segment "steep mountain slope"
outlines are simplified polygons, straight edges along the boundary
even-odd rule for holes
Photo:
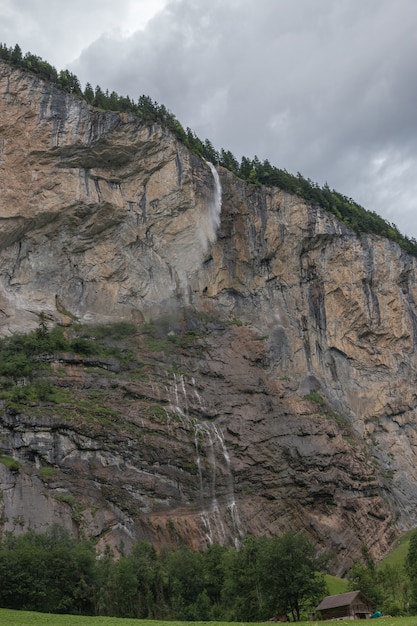
[[[289,528],[305,529],[322,548],[337,552],[333,570],[343,573],[365,542],[377,559],[386,551],[396,531],[416,524],[417,483],[415,450],[416,426],[416,261],[393,242],[367,235],[359,236],[327,213],[277,189],[248,185],[223,169],[216,170],[190,152],[165,129],[127,114],[103,113],[27,73],[0,63],[0,274],[1,335],[38,328],[40,320],[65,326],[69,335],[76,333],[75,321],[92,325],[126,320],[137,325],[125,343],[142,363],[132,368],[122,362],[67,354],[42,356],[51,364],[50,381],[69,395],[59,403],[2,401],[1,452],[23,463],[18,470],[0,464],[3,528],[17,530],[59,521],[75,531],[93,535],[114,546],[143,538],[159,544],[184,540],[199,548],[213,541],[232,543],[247,533],[274,533]]]

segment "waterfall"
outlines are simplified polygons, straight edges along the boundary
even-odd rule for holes
[[[211,430],[209,426],[205,424],[197,423],[195,426],[195,446],[197,458],[197,462],[200,484],[200,494],[202,511],[200,516],[208,543],[211,545],[214,543],[219,543],[223,545],[226,541],[227,535],[223,521],[222,512],[217,499],[216,487],[217,471],[216,454]],[[200,451],[200,446],[207,459],[208,465],[208,471],[206,476],[203,475],[203,468]],[[206,501],[208,495],[209,501],[208,507]]]
[[[237,548],[239,545],[239,538],[243,536],[244,532],[240,520],[234,493],[234,482],[231,467],[230,457],[226,446],[223,434],[220,428],[213,424],[212,427],[217,438],[220,444],[221,449],[226,466],[227,489],[228,493],[227,500],[227,510],[230,516],[234,533],[234,541]]]
[[[244,534],[239,516],[234,493],[234,484],[229,454],[227,450],[222,431],[214,423],[196,423],[195,428],[195,445],[200,486],[201,505],[203,510],[200,516],[204,526],[208,543],[226,543],[228,536],[232,538],[235,546],[239,547],[240,539]],[[218,486],[219,478],[226,482],[226,488],[221,497],[221,503],[218,499]],[[206,461],[206,468],[205,475],[199,448],[204,449]]]
[[[212,198],[209,205],[209,214],[212,230],[209,237],[210,243],[214,243],[216,239],[218,229],[220,225],[220,218],[222,202],[222,190],[219,175],[214,165],[211,162],[207,161],[206,162],[210,169],[214,180],[214,188]]]
[[[193,433],[196,465],[199,488],[199,502],[201,525],[208,544],[218,543],[223,546],[232,540],[237,548],[244,533],[240,520],[234,492],[234,482],[230,458],[222,431],[215,423],[208,421],[200,421],[189,415],[193,404],[192,395],[201,409],[205,406],[196,388],[196,382],[194,378],[188,379],[183,375],[174,374],[170,381],[169,386],[165,387],[169,402],[169,411],[177,415],[180,419],[182,427]],[[172,428],[170,418],[167,422],[168,429]],[[188,390],[190,386],[193,393],[189,396]]]

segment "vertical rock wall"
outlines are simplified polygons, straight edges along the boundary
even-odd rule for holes
[[[301,430],[288,436],[287,463],[297,469],[290,480],[301,481],[315,499],[306,450],[300,443],[305,423],[297,411],[297,401],[314,390],[349,422],[377,465],[378,479],[356,459],[354,472],[359,483],[372,484],[372,498],[385,494],[398,529],[416,524],[417,483],[415,450],[416,428],[416,261],[392,242],[368,235],[358,236],[326,212],[280,190],[248,185],[219,167],[222,190],[220,224],[217,230],[212,211],[219,189],[210,166],[189,151],[161,127],[126,114],[103,113],[31,75],[0,64],[0,334],[37,328],[41,312],[52,323],[69,325],[75,320],[91,324],[124,319],[140,323],[169,315],[178,319],[184,310],[218,319],[244,323],[263,340],[264,352],[257,366],[273,406],[283,394],[295,398],[286,408],[284,423],[298,422]],[[222,496],[237,531],[236,504],[245,511],[238,517],[244,528],[279,530],[288,522],[272,522],[275,509],[285,521],[285,509],[271,505],[262,523],[262,507],[230,484]],[[256,415],[217,410],[226,439],[251,429],[255,441],[259,435]],[[324,544],[326,522],[342,546],[344,513],[326,514],[309,513],[308,524]],[[268,416],[264,440],[273,440],[277,408],[269,410],[267,402],[252,409]],[[201,437],[219,452],[222,447],[217,422],[200,430]],[[205,521],[205,534],[222,533],[214,497],[211,507],[213,517]],[[230,475],[246,471],[248,459],[238,453],[230,455]],[[318,448],[334,437],[323,430],[311,456],[320,467]],[[378,535],[388,541],[389,512],[379,515],[385,529]],[[208,404],[216,389],[201,383]],[[262,440],[250,454],[263,456]],[[343,495],[343,511],[355,505]],[[369,500],[362,522],[373,514]],[[370,517],[368,538],[376,528]],[[200,363],[197,372],[211,367]],[[383,505],[374,500],[374,512]],[[284,394],[281,381],[289,381]]]

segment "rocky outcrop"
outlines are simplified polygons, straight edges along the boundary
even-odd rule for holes
[[[98,538],[99,546],[109,543],[116,552],[122,544],[126,550],[137,537],[161,546],[185,540],[198,550],[212,543],[237,544],[246,533],[271,535],[289,528],[307,531],[323,550],[337,550],[338,557],[333,566],[339,571],[347,567],[365,542],[378,556],[384,553],[394,535],[391,512],[383,498],[384,483],[374,465],[368,447],[358,439],[348,422],[313,395],[304,399],[297,394],[293,379],[270,376],[271,360],[268,340],[247,326],[235,326],[210,319],[197,321],[192,314],[189,319],[169,323],[170,335],[162,327],[158,353],[147,341],[147,331],[139,330],[129,341],[130,349],[141,356],[142,365],[139,371],[108,369],[108,361],[91,367],[91,360],[69,355],[56,356],[48,381],[65,390],[64,402],[4,404],[2,419],[3,453],[20,461],[20,470],[3,468],[3,529],[17,532],[29,525],[42,528],[54,519],[81,534]]]
[[[367,235],[358,236],[328,213],[282,191],[247,184],[218,167],[219,182],[210,167],[159,126],[130,115],[101,112],[33,76],[0,63],[0,315],[2,335],[36,328],[41,314],[50,324],[99,323],[126,320],[138,323],[137,350],[146,353],[140,324],[152,321],[160,323],[167,337],[195,332],[195,342],[185,348],[176,344],[175,355],[159,354],[145,381],[127,380],[123,372],[107,370],[106,377],[90,374],[91,363],[60,361],[67,379],[87,401],[95,388],[111,415],[88,422],[72,410],[40,405],[15,412],[5,405],[2,416],[2,451],[33,469],[31,474],[1,466],[3,527],[18,530],[30,521],[38,527],[54,519],[117,546],[142,538],[161,543],[185,539],[198,548],[211,541],[236,542],[244,533],[275,533],[289,527],[306,529],[321,547],[338,551],[337,571],[344,571],[365,542],[377,558],[387,550],[395,531],[416,525],[417,480],[415,451],[416,425],[416,260],[390,241]]]

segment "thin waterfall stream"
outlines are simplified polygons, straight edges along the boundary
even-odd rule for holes
[[[196,398],[200,409],[204,408],[200,397],[195,387],[195,379],[186,380],[184,376],[174,374],[167,389],[170,401],[170,411],[175,413],[179,416],[184,427],[192,432],[195,453],[199,491],[199,498],[200,516],[203,532],[208,544],[217,543],[223,545],[232,540],[237,548],[244,533],[239,516],[234,490],[234,482],[230,457],[221,428],[215,422],[199,420],[189,415],[189,410]],[[192,386],[190,397],[187,391],[188,385]]]
[[[222,189],[220,180],[219,175],[214,165],[211,162],[207,161],[206,162],[210,169],[213,177],[214,183],[214,187],[212,200],[209,204],[209,213],[211,225],[213,233],[209,238],[211,244],[216,240],[217,234],[220,224],[220,219],[222,204]]]

